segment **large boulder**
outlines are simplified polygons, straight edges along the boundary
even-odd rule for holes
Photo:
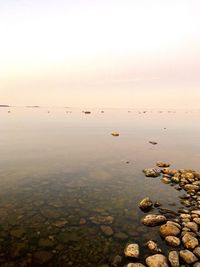
[[[142,223],[147,226],[155,226],[160,225],[166,222],[167,220],[165,216],[164,215],[156,214],[150,214],[146,215],[142,220]]]
[[[155,254],[155,255],[147,257],[146,259],[146,263],[148,267],[167,267],[169,266],[167,260],[167,259],[164,255],[160,254]]]

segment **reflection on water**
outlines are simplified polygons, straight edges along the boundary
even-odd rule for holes
[[[160,178],[145,178],[142,172],[142,168],[154,166],[157,160],[171,162],[173,168],[190,168],[199,169],[200,152],[200,131],[199,118],[200,112],[196,111],[186,113],[180,110],[175,113],[151,111],[145,113],[134,110],[103,110],[92,110],[92,114],[86,115],[76,108],[66,113],[67,109],[47,109],[43,108],[33,109],[11,108],[9,115],[6,109],[0,109],[1,124],[0,147],[1,151],[0,172],[0,262],[2,266],[99,266],[112,262],[114,256],[123,253],[124,246],[129,240],[142,244],[151,238],[156,239],[162,248],[167,251],[157,234],[157,228],[147,228],[139,223],[143,214],[137,207],[139,201],[146,196],[150,196],[154,201],[159,200],[165,208],[176,210],[181,206],[178,200],[179,192],[160,182]],[[121,136],[117,137],[110,136],[113,131],[119,132]],[[149,143],[149,139],[159,143],[154,146]]]

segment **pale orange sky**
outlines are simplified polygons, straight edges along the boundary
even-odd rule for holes
[[[158,107],[199,108],[200,94],[200,1],[196,0],[106,0],[79,0],[69,1],[59,0],[55,1],[45,0],[1,0],[0,5],[0,31],[1,35],[0,48],[0,104],[27,105],[113,107],[141,107],[154,108]]]

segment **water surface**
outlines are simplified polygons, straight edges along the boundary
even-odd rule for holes
[[[124,246],[128,242],[134,241],[142,245],[151,238],[156,239],[164,250],[168,249],[157,235],[157,228],[147,228],[141,225],[140,220],[144,214],[138,209],[138,203],[143,197],[150,196],[154,201],[159,200],[165,208],[176,210],[181,206],[178,197],[181,193],[162,183],[159,178],[145,178],[141,169],[155,166],[155,162],[159,160],[170,162],[173,168],[186,168],[199,170],[200,154],[200,126],[199,121],[200,111],[169,110],[135,110],[105,109],[103,114],[100,109],[92,109],[90,114],[86,115],[79,109],[53,108],[17,108],[8,108],[0,108],[0,148],[1,152],[0,169],[0,263],[4,266],[99,266],[110,263],[115,255],[122,255]],[[113,231],[113,236],[106,236],[101,229],[101,225],[109,225]],[[121,136],[117,137],[110,136],[113,131],[119,132]],[[157,146],[149,144],[150,140],[158,142]],[[144,257],[147,252],[143,250]]]

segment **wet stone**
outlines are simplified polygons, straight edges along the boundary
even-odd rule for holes
[[[140,254],[139,247],[139,245],[135,243],[131,243],[133,244],[127,244],[124,250],[124,253],[126,257],[131,258],[139,258]]]
[[[176,226],[172,224],[168,224],[170,223],[166,224],[165,224],[161,226],[159,230],[160,234],[162,237],[171,236],[178,236],[180,233],[180,229]]]
[[[27,232],[23,229],[19,229],[21,228],[17,229],[14,229],[10,231],[10,235],[16,238],[20,238]]]
[[[198,247],[200,246],[196,247],[193,251],[194,254],[199,258],[200,258],[200,247]]]
[[[16,243],[12,244],[10,251],[10,254],[11,258],[15,258],[22,257],[28,250],[28,244],[25,242],[18,242],[20,243]]]
[[[148,214],[150,215],[146,215],[142,220],[142,223],[147,226],[155,226],[165,223],[167,220],[165,216],[164,215],[154,214]]]
[[[114,233],[111,227],[109,226],[101,225],[100,228],[104,235],[110,237],[108,236],[112,236]]]
[[[190,229],[194,232],[197,232],[198,230],[198,225],[194,222],[189,222],[185,224],[186,227]]]
[[[144,173],[146,177],[156,177],[160,176],[160,170],[159,170],[155,168],[147,168],[143,170]]]
[[[168,257],[168,259],[171,265],[171,267],[179,267],[180,263],[179,262],[179,255],[177,251],[170,251]]]
[[[116,255],[113,260],[112,265],[112,266],[117,267],[119,267],[122,261],[122,257],[120,255]]]
[[[189,233],[187,233],[183,236],[182,241],[184,245],[184,247],[186,247],[188,249],[193,249],[197,246],[198,246],[199,243],[197,238],[193,236]]]
[[[101,224],[112,224],[114,220],[115,219],[111,216],[102,216],[98,215],[96,216],[90,217],[91,222],[98,225]]]
[[[149,240],[145,245],[149,251],[153,254],[157,254],[162,252],[157,243],[158,242],[152,241],[154,240]]]
[[[178,237],[172,236],[167,236],[165,239],[166,243],[171,246],[174,247],[176,247],[180,245],[181,243],[180,239]]]
[[[128,235],[125,233],[122,232],[118,232],[114,234],[114,238],[115,238],[119,240],[127,240],[128,239]]]
[[[67,220],[57,220],[53,222],[52,225],[59,228],[63,228],[68,222]]]
[[[79,222],[80,225],[83,225],[87,223],[86,219],[85,218],[81,218]]]
[[[167,167],[170,167],[170,165],[171,164],[160,161],[157,161],[156,164],[157,166],[162,168],[165,167],[163,168]]]
[[[36,264],[40,265],[44,264],[48,262],[52,259],[53,256],[51,252],[47,251],[36,251],[38,252],[34,252],[33,255],[33,262]]]
[[[153,206],[153,202],[151,201],[149,197],[147,197],[143,199],[139,204],[140,209],[145,210],[149,209]]]
[[[130,263],[124,266],[127,267],[144,267],[146,266],[141,263]]]
[[[155,255],[147,257],[146,259],[146,263],[148,267],[168,267],[167,259],[164,255],[160,254],[155,254]]]
[[[40,239],[39,240],[38,245],[39,247],[43,247],[50,248],[54,246],[54,242],[53,242],[49,239],[48,238],[44,239],[46,238],[42,238]]]
[[[180,252],[180,256],[183,260],[185,262],[188,264],[191,264],[197,261],[198,259],[191,251],[187,250],[181,250]]]

